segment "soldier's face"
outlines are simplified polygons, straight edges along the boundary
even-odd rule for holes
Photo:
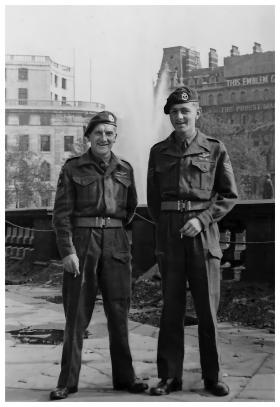
[[[169,112],[170,118],[171,123],[177,132],[186,132],[195,129],[195,124],[200,115],[200,109],[198,104],[190,102],[188,103],[176,104],[172,106]]]
[[[94,153],[100,156],[108,156],[116,140],[117,135],[115,126],[110,124],[101,123],[101,124],[96,125],[92,132],[91,132],[89,136],[89,140],[91,144],[91,148]]]

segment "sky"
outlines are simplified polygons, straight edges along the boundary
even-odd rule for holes
[[[92,67],[92,99],[104,103],[111,108],[118,108],[122,98],[122,87],[128,87],[134,92],[136,80],[142,89],[143,83],[151,83],[156,80],[163,53],[163,48],[180,45],[200,51],[202,66],[207,68],[209,47],[217,49],[219,57],[219,65],[223,65],[223,57],[228,56],[232,45],[238,45],[241,54],[251,53],[254,42],[261,43],[264,51],[275,49],[274,36],[274,6],[253,5],[245,6],[238,5],[180,6],[70,6],[64,5],[40,6],[17,6],[7,5],[6,10],[6,53],[19,54],[33,54],[48,55],[58,63],[72,66],[75,60],[76,84],[76,100],[89,100],[90,94],[89,86],[90,80],[90,59]]]

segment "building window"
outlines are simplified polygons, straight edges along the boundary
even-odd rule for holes
[[[264,89],[263,94],[263,96],[264,100],[268,100],[269,98],[269,90],[268,89]]]
[[[217,98],[218,100],[218,104],[222,104],[223,102],[223,94],[219,93]]]
[[[58,78],[56,74],[54,77],[55,88],[56,86],[57,88],[58,82]]]
[[[51,206],[51,201],[52,195],[51,191],[46,191],[46,192],[41,194],[41,206],[43,207],[47,207]]]
[[[66,79],[64,78],[62,78],[62,88],[65,89],[66,89]]]
[[[40,124],[44,126],[48,126],[51,125],[51,115],[49,114],[44,113],[46,114],[40,114]]]
[[[241,91],[240,97],[240,101],[243,102],[245,102],[247,98],[246,96],[246,92],[245,91]]]
[[[74,139],[74,137],[72,136],[65,136],[64,139],[64,151],[67,152],[71,152],[72,150]]]
[[[236,100],[236,96],[235,92],[232,92],[230,96],[230,98],[231,102],[235,102]]]
[[[208,103],[209,105],[213,105],[214,103],[214,98],[212,94],[211,93],[208,97]]]
[[[49,152],[50,150],[50,135],[41,135],[41,146],[40,151],[45,152]]]
[[[41,181],[50,181],[51,175],[51,167],[49,163],[45,161],[41,164],[40,171],[40,177]]]
[[[62,96],[62,104],[66,104],[66,97]]]
[[[18,71],[18,80],[28,80],[28,69],[26,68],[19,68]]]
[[[29,135],[19,135],[19,150],[22,151],[28,151],[29,149]]]
[[[18,91],[18,96],[19,104],[21,105],[25,105],[27,104],[28,94],[28,89],[26,88],[19,88]]]
[[[29,113],[25,112],[21,112],[20,114],[19,112],[19,124],[20,126],[25,125],[29,125]]]
[[[241,122],[242,124],[246,124],[247,120],[247,119],[246,115],[242,115]]]
[[[254,100],[259,100],[260,96],[259,91],[257,88],[254,92]]]

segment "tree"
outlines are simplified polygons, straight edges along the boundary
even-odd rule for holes
[[[42,164],[42,158],[35,153],[30,151],[25,151],[19,146],[6,150],[6,171],[5,173],[6,189],[5,199],[6,207],[15,206],[16,208],[31,207],[41,207],[41,196],[54,189],[50,182],[45,181],[46,177],[45,173],[40,170],[45,167]]]
[[[266,163],[266,159],[260,147],[254,146],[253,140],[251,134],[253,127],[242,127],[231,124],[228,124],[216,117],[206,113],[199,118],[198,127],[206,134],[220,140],[225,144],[230,156],[237,184],[240,199],[261,198],[261,194],[257,185],[261,186],[263,175],[267,172]]]

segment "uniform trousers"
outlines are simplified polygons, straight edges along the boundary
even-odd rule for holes
[[[135,378],[128,338],[128,312],[130,304],[131,286],[131,262],[130,247],[126,231],[122,228],[92,228],[78,227],[73,230],[73,242],[79,261],[80,275],[76,278],[65,270],[63,280],[63,303],[66,321],[61,366],[61,371],[58,381],[58,386],[65,387],[71,387],[78,386],[79,375],[81,366],[81,356],[84,334],[91,319],[99,286],[102,295],[104,309],[107,319],[109,337],[113,384],[126,384],[132,382]]]
[[[159,268],[162,278],[163,306],[160,324],[157,359],[158,371],[158,378],[176,378],[181,380],[183,373],[184,345],[184,321],[186,305],[186,281],[188,281],[198,320],[198,334],[202,375],[203,379],[218,380],[220,359],[217,341],[217,320],[216,316],[220,297],[220,260],[222,253],[219,244],[219,232],[216,222],[193,238],[185,237],[181,238],[179,230],[189,218],[195,217],[196,211],[184,213],[162,212],[157,226],[156,247],[156,253],[158,260]]]

